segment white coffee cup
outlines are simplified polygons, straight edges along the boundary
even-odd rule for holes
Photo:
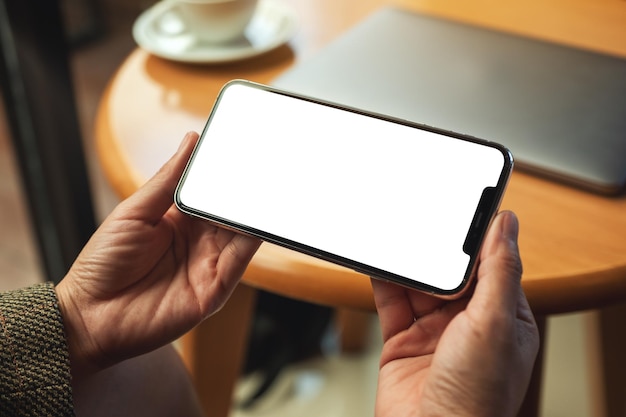
[[[243,36],[246,28],[250,22],[254,14],[258,0],[169,0],[175,3],[186,28],[190,32],[199,40],[208,43],[217,44],[230,42]]]

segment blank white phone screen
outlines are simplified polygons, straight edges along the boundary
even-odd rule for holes
[[[462,283],[470,260],[463,250],[463,245],[483,190],[497,185],[505,164],[505,156],[498,149],[395,123],[235,83],[225,87],[178,193],[179,203],[203,213],[399,275],[444,290],[454,290]]]

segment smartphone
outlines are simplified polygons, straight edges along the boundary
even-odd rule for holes
[[[234,80],[225,85],[221,91],[176,190],[175,203],[181,211],[294,250],[345,266],[375,278],[391,281],[434,294],[454,297],[466,288],[474,269],[484,235],[498,208],[513,166],[513,159],[509,150],[499,144],[303,96],[243,80]]]

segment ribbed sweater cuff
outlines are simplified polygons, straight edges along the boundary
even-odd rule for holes
[[[65,417],[74,415],[73,409],[69,355],[62,320],[54,287],[51,283],[44,283],[27,288],[0,294],[0,416],[40,416]]]

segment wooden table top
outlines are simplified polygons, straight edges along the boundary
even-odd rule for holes
[[[184,134],[190,130],[201,131],[221,86],[231,79],[240,78],[267,84],[296,62],[307,58],[352,26],[383,5],[391,4],[435,15],[620,56],[626,57],[626,2],[614,0],[532,0],[528,2],[505,2],[494,0],[426,0],[400,1],[275,0],[293,8],[298,16],[299,30],[289,43],[262,56],[230,64],[210,65],[186,64],[160,59],[138,48],[130,54],[112,79],[101,100],[95,129],[98,153],[105,173],[119,196],[123,198],[131,194],[164,163],[176,149]],[[501,208],[517,212],[521,222],[520,245],[524,268],[523,285],[535,312],[541,314],[559,313],[599,307],[626,299],[626,197],[610,198],[599,196],[515,171]],[[366,277],[338,266],[265,243],[244,276],[244,281],[251,285],[296,298],[337,306],[374,309],[369,281]]]

